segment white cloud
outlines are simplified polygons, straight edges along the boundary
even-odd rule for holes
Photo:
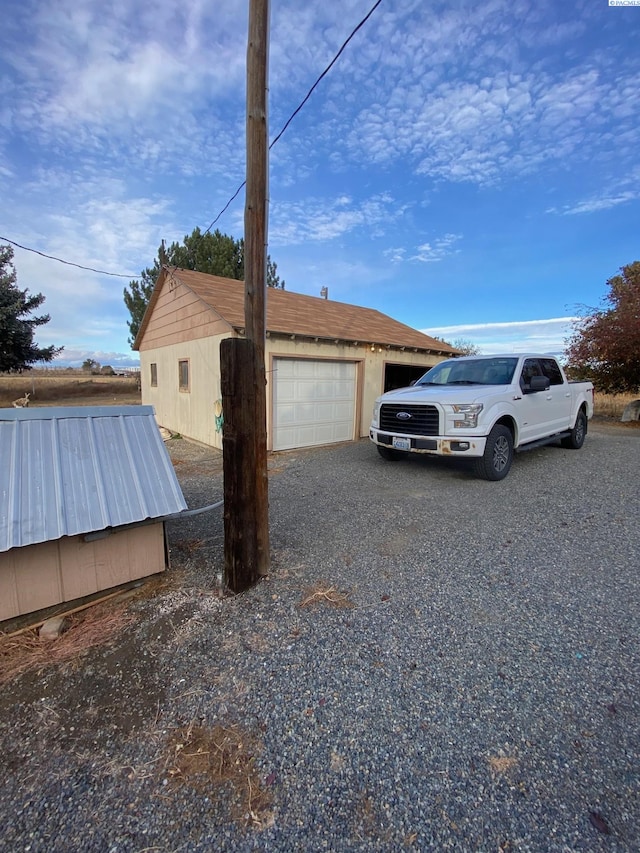
[[[572,205],[565,205],[562,209],[553,208],[549,208],[547,212],[552,213],[559,213],[563,215],[570,215],[587,214],[610,209],[619,205],[623,204],[636,200],[640,198],[640,192],[636,191],[628,191],[615,195],[607,195],[583,200]]]
[[[624,80],[604,80],[596,68],[586,68],[569,72],[557,79],[542,71],[517,74],[503,71],[479,81],[463,80],[400,84],[391,95],[391,105],[374,102],[362,109],[355,128],[348,136],[349,153],[355,158],[366,158],[385,165],[407,157],[417,173],[429,177],[482,184],[493,183],[508,174],[527,174],[546,161],[561,163],[570,157],[585,162],[609,147],[601,133],[610,113],[623,98]],[[620,117],[626,134],[618,152],[623,157],[633,154],[633,146],[640,144],[640,132],[632,117]],[[640,109],[640,93],[625,95]],[[414,87],[421,89],[421,95],[414,98]]]
[[[270,241],[281,246],[300,244],[306,241],[326,242],[356,231],[365,232],[370,236],[375,236],[384,225],[395,221],[400,218],[406,209],[406,205],[397,205],[388,193],[382,193],[357,201],[347,196],[339,196],[334,199],[310,198],[298,203],[279,203],[272,208],[270,219]]]
[[[401,263],[405,260],[406,254],[406,249],[403,247],[392,247],[383,251],[383,256],[389,259],[392,263],[396,264]]]
[[[469,341],[479,347],[482,353],[528,352],[561,354],[565,348],[565,342],[570,336],[573,324],[577,321],[577,317],[561,317],[552,319],[472,324],[463,324],[420,329],[423,333],[443,338],[449,341],[462,339]]]
[[[424,243],[418,246],[416,254],[410,256],[409,260],[413,260],[425,263],[439,262],[449,255],[458,253],[460,249],[454,247],[456,242],[461,239],[462,235],[456,234],[448,233],[430,242]]]
[[[139,366],[139,358],[137,353],[122,353],[109,351],[65,348],[64,352],[50,363],[53,367],[69,366],[80,367],[88,358],[96,361],[102,366],[110,365],[115,368],[122,367],[130,367]]]
[[[10,224],[0,215],[0,233],[21,244],[78,264],[121,274],[125,278],[107,277],[56,262],[16,248],[14,260],[20,287],[43,293],[46,298],[44,310],[51,315],[51,322],[37,330],[36,339],[42,346],[51,344],[90,350],[106,340],[128,351],[126,322],[129,317],[123,301],[123,290],[130,276],[139,275],[141,268],[152,265],[161,237],[181,239],[183,234],[172,220],[172,212],[167,199],[130,196],[124,181],[83,173],[86,179],[76,183],[62,172],[47,169],[25,187],[22,197],[15,202],[11,212],[15,222],[23,222],[22,227],[7,233]],[[28,214],[33,208],[38,210],[37,219]]]
[[[146,160],[190,175],[222,167],[241,169],[245,152],[237,144],[238,129],[243,134],[243,91],[245,75],[246,35],[246,10],[236,0],[221,0],[213,6],[200,2],[184,4],[161,0],[148,7],[117,2],[108,7],[91,0],[79,3],[62,0],[52,6],[37,5],[25,21],[16,13],[14,38],[3,53],[18,81],[5,99],[5,122],[20,133],[29,133],[48,145],[63,142],[68,151],[78,151],[83,161],[100,152],[120,163]],[[20,23],[29,34],[29,40],[22,38]]]
[[[311,141],[315,150],[329,156],[337,171],[344,171],[348,165],[389,168],[398,163],[415,174],[430,178],[486,184],[496,183],[511,175],[527,175],[546,162],[562,167],[569,157],[584,164],[609,154],[614,143],[619,156],[630,161],[640,143],[640,130],[634,118],[640,108],[640,86],[623,66],[612,64],[608,53],[582,50],[577,61],[560,63],[559,45],[569,52],[583,36],[589,17],[588,9],[564,13],[560,6],[533,9],[530,3],[501,1],[492,3],[406,4],[391,11],[379,9],[340,59],[336,69],[315,92],[315,121],[306,129],[304,115],[298,121],[298,139],[283,138],[282,161],[295,151],[301,154]],[[273,86],[280,97],[286,96],[309,66],[321,70],[333,36],[333,49],[338,46],[337,26],[325,26],[330,11],[305,7],[304,14],[288,9],[293,45],[314,31],[315,43],[301,53],[312,65],[287,63],[284,54],[278,54]],[[295,160],[308,170],[309,159],[300,155]],[[618,125],[615,140],[607,132],[614,122]],[[296,171],[295,165],[287,170],[291,180]],[[294,35],[301,20],[303,35]],[[341,9],[343,22],[349,15]]]

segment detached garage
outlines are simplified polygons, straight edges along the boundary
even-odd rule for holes
[[[454,349],[375,310],[268,287],[266,327],[267,415],[268,448],[275,451],[354,440],[367,435],[373,403],[382,391],[409,384],[443,358],[458,354]],[[159,276],[133,348],[140,352],[143,403],[154,405],[158,424],[195,441],[221,448],[223,420],[220,373],[220,343],[224,338],[244,336],[244,282],[166,266]]]

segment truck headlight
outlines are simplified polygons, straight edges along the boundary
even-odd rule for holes
[[[374,405],[372,417],[372,426],[378,428],[379,424],[380,403],[376,402]]]
[[[483,404],[478,403],[472,404],[452,404],[453,419],[453,424],[454,428],[473,428],[477,427],[478,417],[483,408]]]

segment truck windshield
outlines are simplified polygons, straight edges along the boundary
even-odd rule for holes
[[[438,364],[431,369],[417,381],[416,386],[443,385],[502,385],[509,384],[512,380],[518,359],[511,357],[486,357],[488,358],[462,359],[449,359]]]

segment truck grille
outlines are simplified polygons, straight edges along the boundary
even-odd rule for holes
[[[438,409],[431,405],[411,405],[383,404],[380,411],[380,429],[387,432],[400,433],[407,435],[415,435],[430,436],[439,434],[439,416]],[[398,418],[398,413],[403,413],[411,416]]]

